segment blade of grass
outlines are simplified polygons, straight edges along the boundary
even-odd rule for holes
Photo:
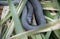
[[[37,34],[36,37],[36,39],[42,39],[42,36],[39,34]]]
[[[17,11],[15,8],[14,3],[13,5],[12,0],[8,0],[10,11],[12,15],[14,23],[16,34],[22,33],[24,31],[21,25],[20,20],[18,16]],[[26,37],[25,34],[23,39],[27,39],[27,35]],[[26,2],[28,0],[22,0]],[[19,37],[19,39],[20,39],[20,38]]]
[[[29,36],[33,34],[39,33],[39,32],[47,32],[47,31],[52,31],[52,30],[55,30],[57,28],[53,29],[54,27],[53,26],[59,23],[58,22],[60,22],[60,20],[58,20],[57,22],[54,22],[47,24],[44,26],[38,28],[38,29],[35,29],[35,30],[30,30],[30,31],[24,32],[19,34],[11,37],[11,39],[13,39],[13,38],[22,37],[25,35]],[[47,28],[50,28],[49,30],[46,30]],[[52,29],[50,27],[53,27]],[[44,31],[45,30],[45,31]]]
[[[5,33],[2,38],[3,39],[8,39],[13,31],[14,27],[13,25],[15,24],[10,23],[12,24],[7,26],[11,26],[9,27],[8,27]]]
[[[50,22],[55,22],[57,20],[54,20],[49,17],[45,16],[46,19],[52,21]]]
[[[32,39],[36,39],[36,35],[31,35],[31,37]]]
[[[9,29],[6,35],[5,39],[8,39],[11,35],[13,31],[14,27],[14,24],[11,25],[13,26],[9,26]]]
[[[50,35],[51,35],[51,31],[50,31],[46,33],[45,38],[48,39],[49,39]]]
[[[19,4],[17,8],[17,11],[21,5],[21,3],[24,1],[20,0]],[[10,14],[8,10],[7,14],[8,13],[5,17],[4,15],[4,18],[8,17]],[[8,7],[7,5],[8,9],[9,10],[9,5]],[[5,8],[5,7],[4,6],[4,8]]]
[[[2,27],[5,27],[3,28],[2,29],[1,34],[2,38],[7,29],[7,25],[6,25]]]
[[[57,0],[53,0],[53,3],[54,7],[58,9],[58,15],[60,15],[60,7]]]
[[[53,0],[53,2],[54,6],[58,8],[59,9],[58,12],[59,17],[60,15],[60,7],[58,3],[58,0]],[[60,30],[57,30],[53,32],[55,33],[55,34],[58,38],[59,39],[60,39]]]
[[[39,34],[34,34],[36,35],[31,35],[32,39],[42,39],[42,36]]]
[[[16,33],[24,32],[23,31],[23,29],[20,22],[19,18],[17,14],[17,9],[16,11],[14,4],[13,6],[12,0],[8,0],[9,8],[13,18],[15,29],[16,27]]]
[[[23,1],[23,2],[22,4],[21,7],[19,8],[20,10],[22,11],[21,9],[23,9],[23,7],[22,6],[24,6],[25,3],[27,3]],[[9,19],[10,16],[12,15],[10,13],[7,14],[6,19],[4,20]],[[14,24],[13,22],[12,24]],[[20,9],[20,8],[22,8]],[[5,34],[5,35],[7,35]],[[12,26],[12,25],[11,26]],[[9,35],[9,34],[8,35]]]
[[[60,39],[60,30],[56,30],[54,31],[55,35],[59,38],[57,39]]]
[[[45,39],[45,35],[43,34],[41,34],[42,39]]]
[[[21,0],[17,8],[17,14],[20,15],[22,11],[24,6],[25,6],[26,2],[27,1],[23,1]],[[11,14],[10,11],[2,21],[1,19],[1,23],[2,25],[5,21],[6,23],[7,18],[8,20],[10,16],[11,18]],[[20,4],[21,2],[21,6]]]

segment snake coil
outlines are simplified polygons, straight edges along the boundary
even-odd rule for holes
[[[43,11],[40,2],[38,0],[28,0],[29,2],[27,2],[27,7],[26,7],[23,10],[21,19],[22,19],[22,24],[24,28],[27,30],[32,30],[32,29],[36,29],[43,25],[46,24],[46,21],[44,15],[43,15]],[[32,18],[32,15],[34,10],[34,15],[35,15],[35,18],[38,25],[30,25],[27,20],[30,20],[31,21]],[[27,7],[30,7],[27,9]],[[31,6],[31,5],[33,5]],[[31,11],[29,12],[29,11]],[[33,7],[32,7],[33,6]]]

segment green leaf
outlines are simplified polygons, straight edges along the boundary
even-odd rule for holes
[[[7,25],[9,26],[3,36],[2,39],[8,39],[12,33],[14,28],[14,23],[13,25],[11,21],[11,25]]]
[[[20,15],[23,9],[23,8],[25,5],[27,1],[26,0],[22,1],[24,0],[21,0],[18,6],[17,7],[17,11],[18,17]],[[1,24],[3,24],[5,22],[12,16],[10,12],[9,12],[4,19],[1,20]]]
[[[50,31],[46,33],[45,38],[48,39],[49,39],[50,36],[52,31]]]
[[[60,23],[60,20],[57,21],[55,22],[54,22],[47,24],[44,26],[38,28],[38,29],[35,29],[35,30],[30,30],[30,31],[24,32],[17,35],[11,37],[13,39],[13,38],[22,37],[25,35],[29,36],[33,34],[36,34],[36,33],[47,32],[45,29],[52,27],[54,28],[53,26],[59,23],[58,22]],[[48,31],[51,30],[49,29]],[[54,29],[54,30],[56,30]],[[45,30],[45,31],[44,31]],[[52,30],[51,31],[52,31]]]
[[[55,35],[59,38],[57,39],[60,39],[60,30],[56,30],[54,31]]]
[[[8,0],[10,12],[11,12],[14,23],[16,34],[22,33],[24,31],[20,22],[20,20],[17,13],[18,13],[13,3],[12,4],[12,0]],[[24,38],[23,39],[27,38],[24,34]],[[26,2],[28,0],[23,0]],[[20,39],[20,38],[19,37],[19,39]]]

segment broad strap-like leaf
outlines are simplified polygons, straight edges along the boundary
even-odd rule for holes
[[[8,0],[10,12],[11,12],[14,23],[16,34],[22,33],[24,31],[20,22],[19,15],[18,17],[17,11],[13,3],[12,4],[12,0]],[[25,34],[23,39],[27,39],[27,35],[26,37]],[[26,2],[28,0],[22,0]],[[20,39],[20,37],[18,38]]]
[[[60,20],[58,20],[58,21],[46,24],[45,26],[41,27],[37,28],[39,29],[32,30],[25,32],[19,34],[12,37],[11,36],[12,39],[18,37],[23,37],[25,35],[29,36],[33,34],[44,32],[55,30],[57,29],[53,27],[57,24],[60,24]],[[52,28],[51,29],[51,27],[52,27]],[[49,30],[49,28],[50,28],[50,29]],[[60,28],[59,27],[59,29],[60,29]]]

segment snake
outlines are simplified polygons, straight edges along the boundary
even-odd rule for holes
[[[27,21],[29,18],[31,21],[32,15],[33,14],[28,13],[27,6],[25,10],[25,7],[22,12],[21,21],[21,22],[23,26],[26,30],[31,30],[36,29],[46,24],[46,22],[45,18],[43,14],[43,10],[40,2],[38,1],[40,0],[27,0],[30,1],[26,4],[30,5],[28,7],[32,8],[30,7],[32,4],[33,8],[34,13],[33,13],[35,16],[35,20],[36,18],[37,25],[31,25],[27,22],[29,21]],[[28,19],[27,18],[27,16],[28,16]],[[28,15],[30,15],[29,17]]]

